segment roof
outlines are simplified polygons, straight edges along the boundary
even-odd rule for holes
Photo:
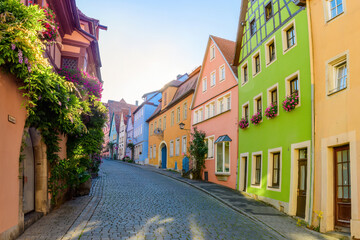
[[[210,36],[216,44],[223,55],[225,59],[229,64],[230,65],[232,70],[236,76],[237,78],[238,76],[237,66],[233,66],[233,65],[235,53],[236,43],[233,41],[218,37],[211,35]]]
[[[163,92],[166,88],[171,87],[178,87],[184,82],[177,80],[172,80],[172,81],[166,84],[160,91]]]
[[[166,111],[172,106],[179,102],[180,101],[189,94],[193,92],[194,92],[200,72],[201,66],[199,66],[190,74],[188,79],[181,84],[178,88],[173,98],[167,106],[161,111],[162,106],[161,102],[152,115],[146,120],[147,122],[151,120],[159,114]]]
[[[220,135],[214,143],[215,144],[221,142],[230,142],[233,140],[227,135],[222,135],[221,137]]]
[[[155,90],[157,91],[154,91],[143,94],[142,98],[144,98],[148,95],[153,94],[159,92],[159,90]]]

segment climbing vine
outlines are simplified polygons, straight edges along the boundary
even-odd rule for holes
[[[105,119],[105,107],[98,101],[99,95],[93,97],[92,92],[86,91],[91,95],[87,98],[79,97],[79,86],[56,73],[44,56],[45,44],[55,39],[56,34],[52,32],[52,38],[44,39],[44,32],[49,31],[49,24],[52,30],[57,27],[54,23],[54,13],[45,9],[41,9],[37,5],[25,6],[17,0],[2,0],[0,4],[0,66],[3,71],[9,72],[17,77],[19,86],[24,98],[24,106],[27,110],[28,117],[25,125],[38,128],[47,147],[47,156],[51,170],[48,187],[54,204],[60,191],[64,189],[75,187],[89,176],[85,173],[89,170],[91,160],[98,151],[103,141],[100,132]],[[68,159],[60,159],[58,154],[60,150],[59,143],[61,134],[69,136],[69,141],[79,143],[73,148],[69,147],[68,154],[74,149],[74,154],[69,154]],[[86,158],[87,162],[80,161],[81,158]]]

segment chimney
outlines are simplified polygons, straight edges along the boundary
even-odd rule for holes
[[[138,100],[136,100],[135,103],[136,106],[138,106]]]

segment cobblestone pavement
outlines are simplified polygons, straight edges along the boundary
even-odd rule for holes
[[[47,216],[44,217],[28,229],[19,239],[278,239],[282,237],[264,226],[229,208],[215,199],[200,191],[185,184],[158,174],[118,162],[105,160],[102,166],[100,177],[96,180],[90,197],[80,198],[67,203]],[[79,208],[70,208],[71,203],[78,204]]]

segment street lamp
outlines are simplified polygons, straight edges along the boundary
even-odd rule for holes
[[[179,122],[179,128],[182,130],[189,130],[190,132],[190,129],[185,129],[184,126],[185,128],[185,124],[181,122],[180,124]]]

